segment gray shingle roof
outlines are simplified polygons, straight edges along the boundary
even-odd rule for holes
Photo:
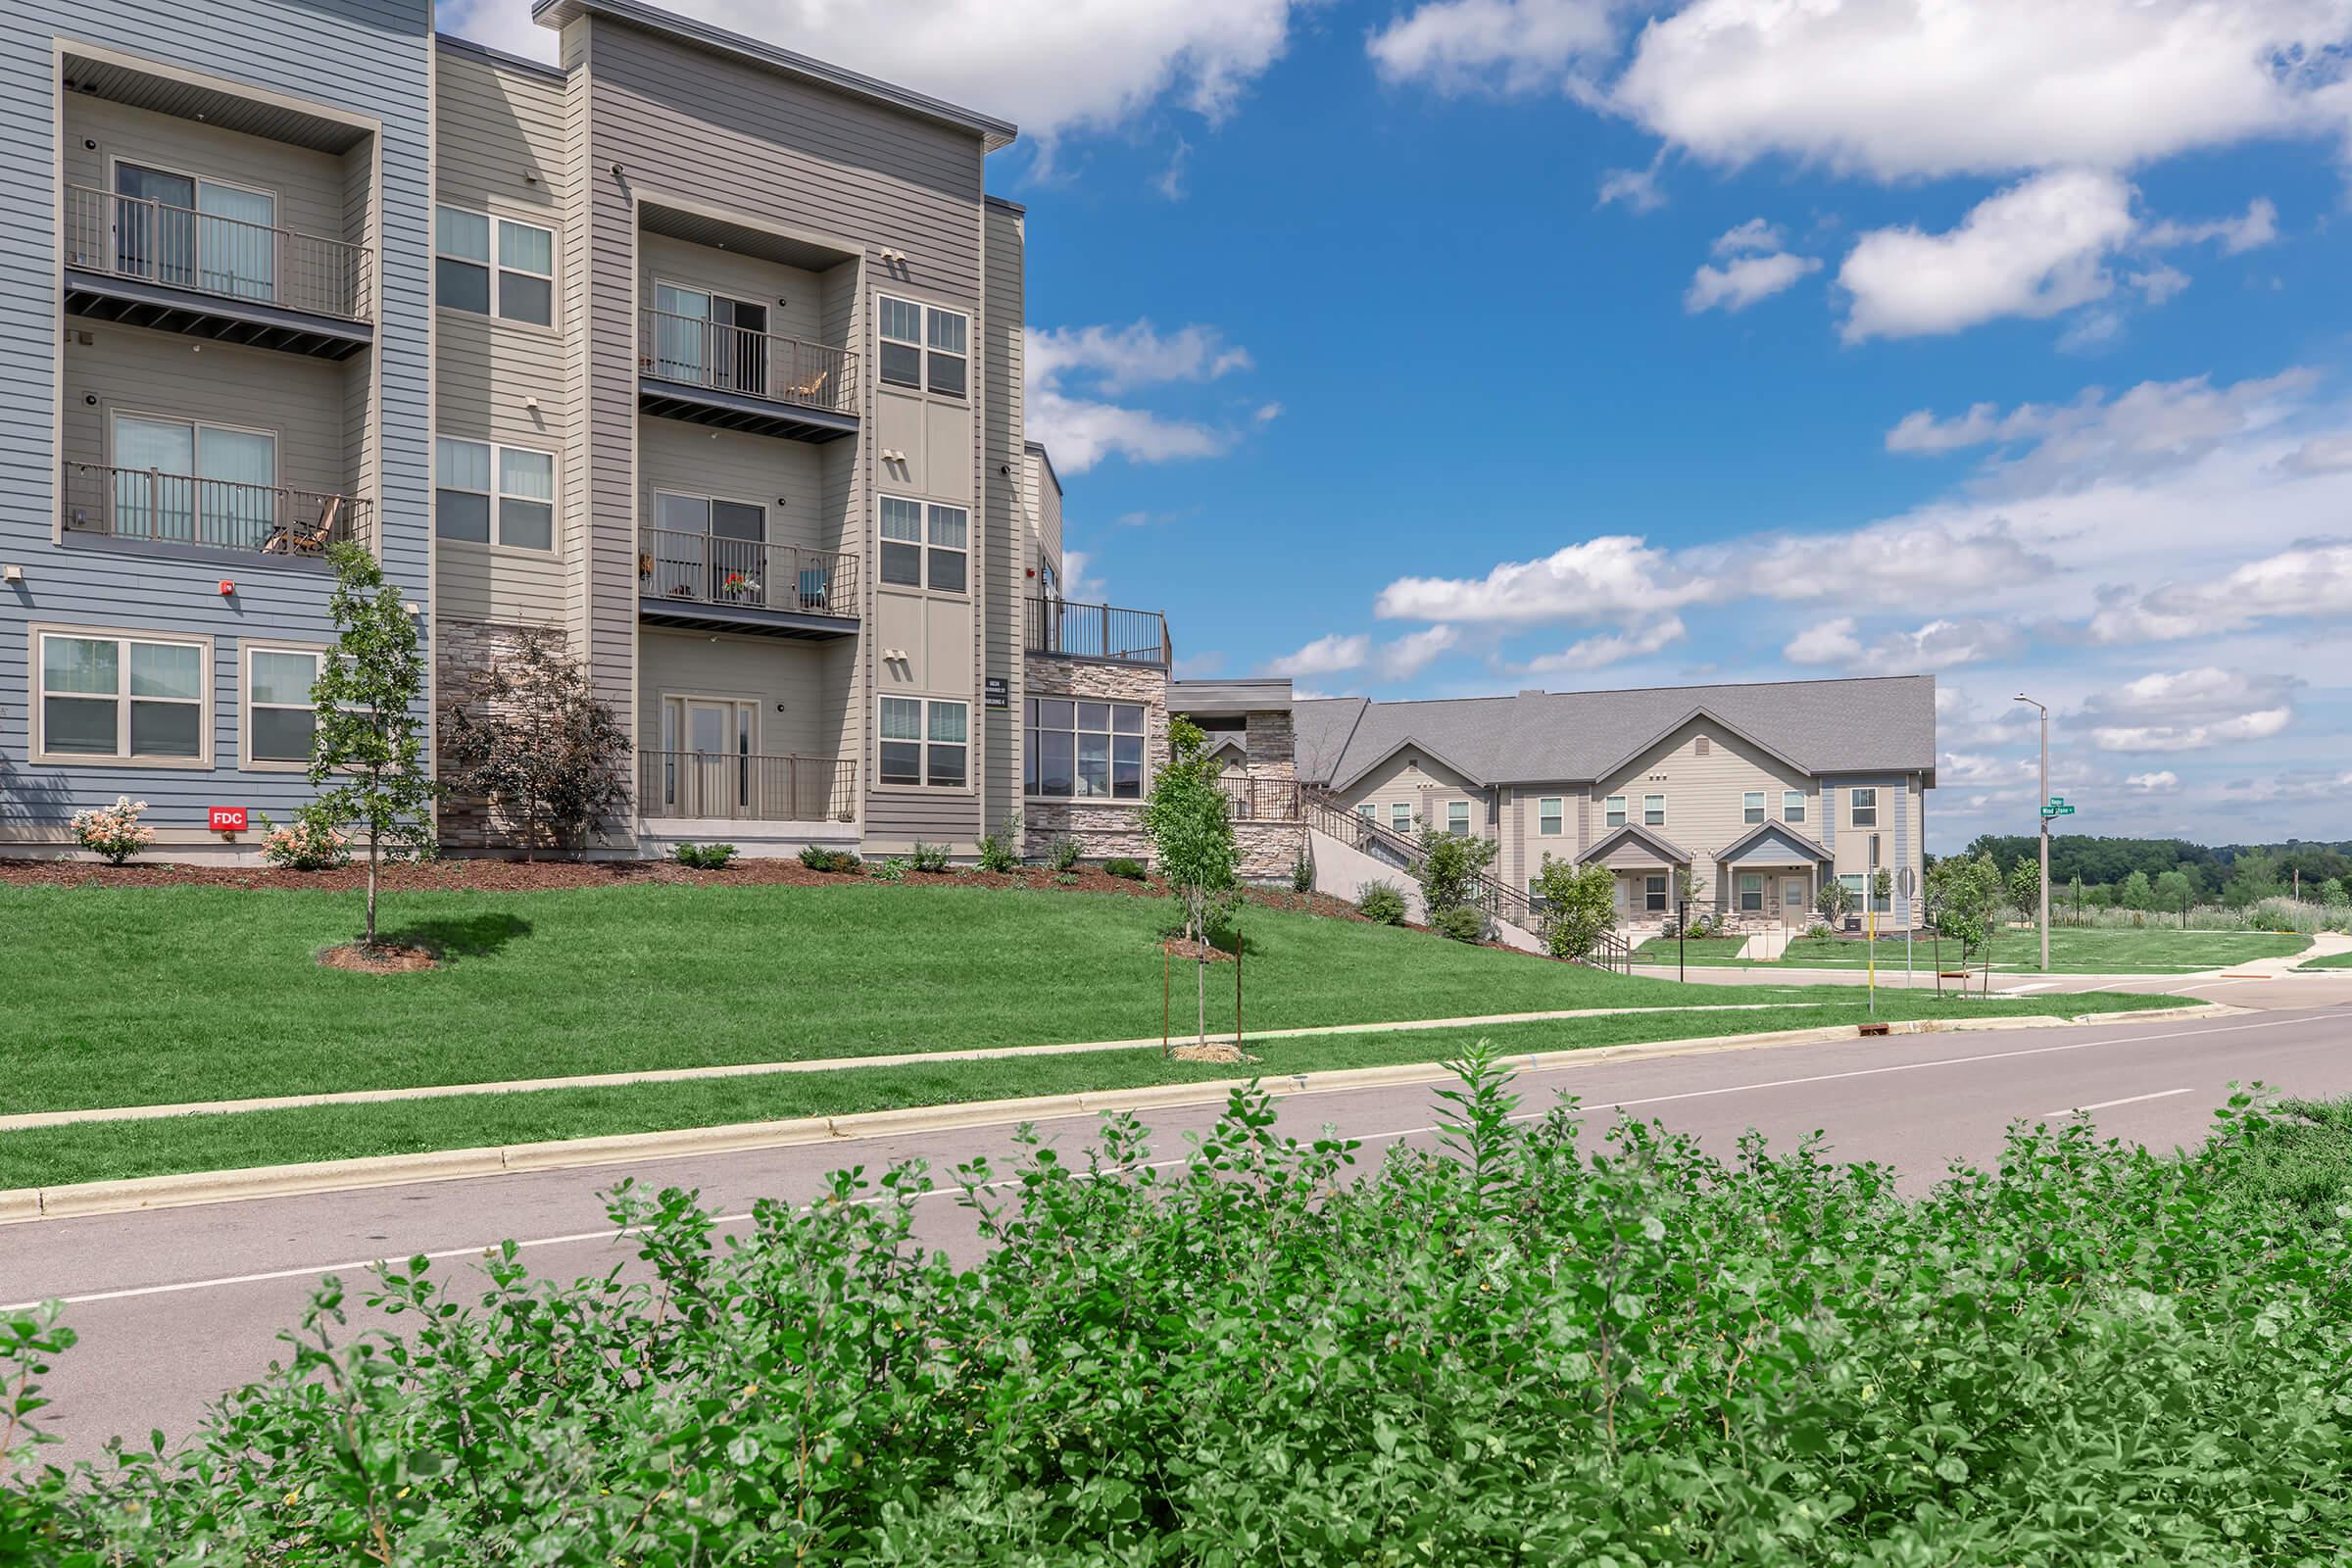
[[[1932,774],[1936,765],[1935,679],[1930,674],[1380,703],[1358,698],[1301,701],[1294,709],[1300,779],[1342,787],[1408,742],[1483,783],[1590,781],[1599,779],[1700,710],[1810,772],[1915,771]]]

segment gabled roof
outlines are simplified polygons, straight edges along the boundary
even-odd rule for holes
[[[1751,828],[1729,846],[1716,852],[1715,858],[1720,862],[1734,861],[1750,846],[1775,837],[1818,862],[1830,862],[1834,858],[1832,853],[1815,841],[1786,822],[1768,820]]]
[[[1621,842],[1630,841],[1644,844],[1668,863],[1689,864],[1692,858],[1690,853],[1654,830],[1638,823],[1630,822],[1605,834],[1579,858],[1579,863],[1590,862],[1605,856]]]
[[[1734,737],[1807,774],[1862,772],[1920,773],[1932,787],[1936,765],[1935,677],[1920,675],[1578,692],[1390,703],[1354,698],[1300,701],[1295,710],[1301,781],[1339,786],[1409,743],[1482,783],[1597,782],[1610,776],[1692,718],[1701,716]]]
[[[635,0],[533,0],[532,18],[539,24],[560,29],[582,14],[602,15],[971,133],[981,138],[985,152],[994,152],[1015,141],[1018,129],[1012,123],[844,68],[754,39]]]
[[[1332,788],[1345,790],[1363,776],[1407,750],[1417,751],[1462,778],[1471,785],[1483,788],[1491,781],[1431,746],[1409,735],[1397,739],[1386,751],[1363,758],[1359,765],[1353,765],[1348,776],[1332,781]]]

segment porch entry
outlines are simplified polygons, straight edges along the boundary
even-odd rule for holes
[[[1784,924],[1805,924],[1811,917],[1811,875],[1798,868],[1773,868],[1760,870],[1741,870],[1734,873],[1732,908],[1739,914],[1760,918],[1776,918]]]
[[[744,817],[756,815],[752,759],[757,707],[749,702],[684,697],[665,698],[662,707],[662,750],[666,756],[662,782],[663,815],[691,817]]]
[[[1671,878],[1666,872],[1619,873],[1614,883],[1616,911],[1620,924],[1663,919],[1672,913]]]

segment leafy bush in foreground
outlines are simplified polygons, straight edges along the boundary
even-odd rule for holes
[[[0,1547],[59,1563],[1667,1564],[2012,1565],[2339,1563],[2352,1541],[2352,1284],[2342,1206],[2323,1216],[2248,1195],[2243,1172],[2271,1124],[2239,1100],[2202,1152],[2177,1160],[2098,1143],[2082,1127],[2013,1133],[1995,1171],[1957,1170],[1925,1200],[1898,1200],[1891,1171],[1744,1143],[1731,1162],[1642,1123],[1580,1142],[1565,1106],[1528,1125],[1489,1057],[1448,1093],[1444,1150],[1398,1149],[1375,1175],[1348,1177],[1353,1143],[1278,1137],[1268,1098],[1244,1091],[1180,1169],[1155,1172],[1142,1127],[1113,1116],[1082,1167],[1032,1139],[1015,1168],[957,1172],[993,1249],[967,1270],[910,1241],[921,1169],[840,1175],[812,1209],[762,1202],[745,1232],[723,1236],[685,1193],[614,1198],[647,1269],[561,1286],[530,1280],[512,1245],[488,1258],[489,1292],[463,1305],[419,1258],[382,1271],[367,1294],[412,1328],[341,1343],[343,1290],[322,1290],[284,1370],[229,1400],[181,1458],[129,1455],[103,1477],[24,1470],[0,1499]],[[67,1338],[29,1318],[0,1325],[0,1389]]]
[[[1379,924],[1394,925],[1403,924],[1408,908],[1400,889],[1389,882],[1376,880],[1367,883],[1360,889],[1357,907],[1366,920]]]

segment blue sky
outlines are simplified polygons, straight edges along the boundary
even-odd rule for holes
[[[2346,379],[2347,0],[695,0],[682,10],[1018,120],[1024,141],[991,161],[992,187],[1030,206],[1030,422],[1062,472],[1080,594],[1169,611],[1184,673],[1290,673],[1302,691],[1406,697],[1931,669],[1940,677],[1941,785],[1930,808],[1936,849],[2034,822],[2029,691],[2053,707],[2056,777],[2081,829],[2226,839],[2351,837],[2352,386]],[[545,55],[514,4],[443,7],[444,26]]]

